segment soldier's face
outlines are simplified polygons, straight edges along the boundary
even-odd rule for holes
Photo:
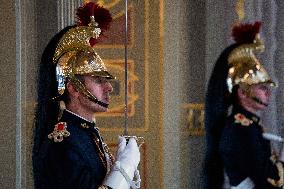
[[[93,95],[100,101],[105,103],[108,104],[110,103],[110,94],[113,90],[113,88],[109,81],[105,78],[101,77],[88,76],[84,76],[84,82],[85,86],[91,93]],[[94,112],[102,112],[107,111],[107,108],[104,107],[88,100],[85,96],[81,95],[79,99],[80,99],[81,104],[91,111]]]
[[[255,84],[257,85],[252,85],[249,90],[249,95],[247,96],[251,98],[251,102],[250,104],[252,107],[253,108],[257,110],[262,110],[266,108],[269,104],[270,99],[271,95],[271,88],[268,86],[264,84]]]

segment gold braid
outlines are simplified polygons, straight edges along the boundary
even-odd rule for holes
[[[270,178],[267,178],[267,181],[272,185],[279,188],[284,189],[284,173],[283,164],[279,161],[278,161],[276,156],[274,155],[272,155],[270,159],[276,167],[278,171],[279,180],[274,179]]]

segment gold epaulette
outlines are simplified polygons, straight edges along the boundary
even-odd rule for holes
[[[253,121],[249,119],[244,115],[240,113],[234,115],[235,121],[235,123],[239,123],[243,126],[250,126],[253,122]]]
[[[70,136],[70,132],[67,131],[67,123],[65,122],[60,122],[56,124],[54,128],[53,132],[48,135],[48,138],[52,140],[52,138],[54,142],[59,142],[63,141],[63,137],[67,137]]]

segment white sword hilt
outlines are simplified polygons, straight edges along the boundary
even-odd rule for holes
[[[284,139],[280,136],[270,133],[264,133],[262,134],[265,139],[272,141],[280,142],[284,142]]]

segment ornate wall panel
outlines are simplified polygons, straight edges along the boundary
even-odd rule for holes
[[[3,10],[5,6],[5,11],[1,11],[0,16],[7,19],[1,19],[1,25],[5,26],[0,29],[2,34],[0,37],[1,42],[0,47],[1,67],[0,71],[1,87],[1,97],[0,104],[1,102],[0,113],[1,118],[0,121],[0,131],[1,135],[0,144],[1,142],[0,150],[1,154],[0,167],[0,188],[10,188],[15,187],[15,183],[19,184],[19,180],[16,179],[16,175],[21,175],[20,170],[15,168],[20,165],[16,161],[22,155],[17,152],[18,148],[17,148],[15,140],[17,136],[19,129],[19,118],[16,113],[18,109],[17,106],[17,95],[19,84],[17,81],[18,68],[17,61],[18,56],[16,57],[14,53],[18,50],[16,46],[16,38],[15,34],[17,28],[15,24],[10,24],[16,22],[16,19],[12,16],[16,15],[16,11],[13,6],[14,1],[9,1],[7,2],[2,2],[0,6]]]
[[[182,108],[185,110],[183,116],[185,113],[185,127],[182,128],[184,128],[183,133],[188,133],[189,136],[204,136],[205,132],[204,123],[204,104],[194,103],[190,103],[188,104],[183,104]]]

